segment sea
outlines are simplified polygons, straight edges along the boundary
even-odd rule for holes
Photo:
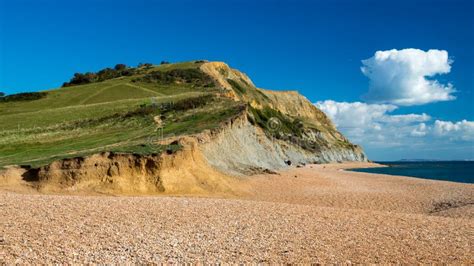
[[[465,183],[474,183],[474,161],[398,161],[396,162],[375,162],[381,164],[389,166],[387,167],[364,168],[350,169],[351,171],[371,173],[394,175],[408,176],[427,179],[440,180]]]

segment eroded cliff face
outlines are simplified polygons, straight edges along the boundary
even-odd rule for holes
[[[314,120],[314,122],[332,126],[331,122],[327,116],[304,97],[296,91],[274,91],[257,88],[246,74],[231,68],[226,64],[222,62],[209,62],[203,64],[200,68],[203,72],[207,74],[215,80],[218,86],[229,92],[233,99],[237,100],[246,101],[255,107],[262,107],[266,105],[278,110],[287,115],[306,118]],[[235,85],[236,84],[247,90],[239,92]],[[234,82],[231,85],[230,81]]]
[[[329,118],[321,111],[310,102],[307,98],[300,94],[296,91],[275,91],[260,89],[269,97],[269,103],[271,107],[276,109],[287,115],[310,119],[315,123],[324,125],[334,127]]]
[[[298,143],[296,144],[278,139],[268,135],[261,129],[253,125],[243,116],[227,124],[218,132],[213,134],[201,145],[201,149],[209,164],[222,172],[232,175],[248,175],[261,172],[271,171],[275,171],[300,164],[311,163],[321,163],[351,161],[368,161],[361,148],[355,145],[347,147],[331,146],[323,146],[316,151],[304,147],[304,143]],[[315,138],[321,138],[317,136],[312,136]]]
[[[261,168],[276,170],[288,166],[286,162],[290,161],[294,164],[303,163],[317,163],[351,161],[367,161],[367,157],[360,147],[349,142],[335,127],[328,117],[303,96],[295,91],[273,91],[256,88],[252,81],[244,74],[220,62],[202,64],[201,68],[218,82],[226,90],[230,92],[235,100],[247,102],[253,108],[260,110],[262,114],[273,113],[276,117],[267,116],[268,120],[258,121],[260,126],[253,124],[245,116],[229,125],[208,145],[203,148],[205,156],[213,166],[230,173],[244,173]],[[284,132],[279,128],[284,123],[299,123],[303,126],[296,132]],[[255,123],[255,114],[247,112]],[[269,123],[275,123],[268,128],[264,125]],[[219,156],[223,154],[227,156]]]
[[[215,80],[217,86],[223,89],[227,92],[226,96],[235,100],[240,100],[238,95],[232,86],[229,82],[229,80],[234,80],[246,83],[254,87],[253,83],[247,75],[241,72],[234,69],[231,69],[228,65],[223,62],[208,62],[203,64],[200,68],[201,70]]]
[[[16,190],[28,187],[44,193],[79,193],[131,195],[166,194],[225,195],[235,195],[244,193],[245,189],[237,180],[216,170],[209,165],[198,147],[197,138],[182,137],[179,141],[183,148],[173,153],[169,153],[146,155],[115,153],[106,152],[89,156],[58,160],[46,166],[35,169],[24,169],[17,167],[12,167],[0,172],[0,187]]]
[[[216,129],[206,130],[197,134],[162,140],[161,144],[177,140],[182,148],[177,152],[145,155],[104,152],[90,156],[59,160],[38,169],[28,169],[10,168],[0,173],[0,186],[14,186],[27,184],[42,192],[74,192],[120,194],[154,194],[158,193],[177,194],[223,194],[228,195],[245,193],[246,189],[241,183],[238,176],[266,172],[271,172],[301,164],[352,161],[368,161],[361,147],[351,143],[339,132],[325,114],[317,108],[303,96],[294,91],[281,92],[258,89],[246,75],[220,62],[203,63],[200,69],[214,80],[220,91],[220,95],[242,103],[243,108],[237,116],[230,117]]]
[[[59,160],[38,169],[36,182],[39,190],[45,192],[54,192],[63,190],[72,192],[79,191],[87,191],[105,193],[112,193],[117,192],[125,194],[132,193],[146,194],[150,193],[163,192],[164,190],[160,173],[160,166],[162,162],[162,158],[155,155],[144,156],[131,154],[118,154],[106,152],[85,157],[81,157]]]

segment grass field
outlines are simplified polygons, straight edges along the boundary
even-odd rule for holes
[[[142,153],[159,153],[165,148],[155,143],[158,137],[165,137],[196,133],[206,129],[218,127],[219,123],[240,111],[238,104],[224,99],[213,98],[198,108],[182,110],[163,110],[156,108],[149,112],[143,113],[139,111],[145,106],[173,105],[180,102],[194,99],[213,94],[214,88],[199,87],[194,84],[183,83],[163,84],[132,81],[136,76],[118,78],[96,83],[68,87],[47,91],[47,97],[38,100],[10,102],[0,102],[0,167],[8,165],[24,165],[41,166],[56,159],[79,156],[106,151],[112,151]],[[177,69],[197,68],[199,64],[190,62],[177,64],[169,64],[154,67],[147,71],[166,71]],[[154,121],[155,116],[161,116],[163,124],[159,126]]]

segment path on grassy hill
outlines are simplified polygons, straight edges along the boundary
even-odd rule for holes
[[[121,86],[123,84],[115,84],[113,85],[101,88],[96,92],[85,98],[78,103],[81,105],[82,105],[86,103],[89,100],[95,97],[104,91],[110,88]]]
[[[125,85],[136,88],[140,89],[144,91],[153,93],[157,95],[158,96],[166,96],[165,94],[161,93],[148,89],[144,87],[139,86],[134,84],[128,83],[125,84]]]

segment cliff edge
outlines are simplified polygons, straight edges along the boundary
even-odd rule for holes
[[[87,73],[86,77],[92,77],[83,84],[73,78],[64,88],[45,92],[43,98],[17,103],[0,103],[0,111],[4,108],[0,121],[5,120],[6,125],[12,124],[0,137],[0,151],[5,151],[5,156],[0,156],[0,165],[9,166],[0,173],[0,186],[7,187],[26,185],[43,192],[91,192],[115,194],[152,194],[157,193],[180,194],[233,194],[244,193],[245,188],[239,185],[239,177],[264,172],[272,172],[302,164],[353,161],[367,161],[367,157],[359,146],[353,144],[340,133],[326,115],[296,91],[273,91],[257,88],[247,75],[221,62],[194,61],[185,63],[154,66],[150,65],[127,69],[108,79],[101,76],[103,72]],[[41,127],[26,122],[19,137],[13,119],[27,115],[41,115],[42,119],[47,114],[51,114]],[[21,152],[22,145],[29,149],[33,148],[33,153]],[[72,128],[77,133],[76,137],[65,134]],[[67,118],[61,117],[59,112],[70,113]]]

